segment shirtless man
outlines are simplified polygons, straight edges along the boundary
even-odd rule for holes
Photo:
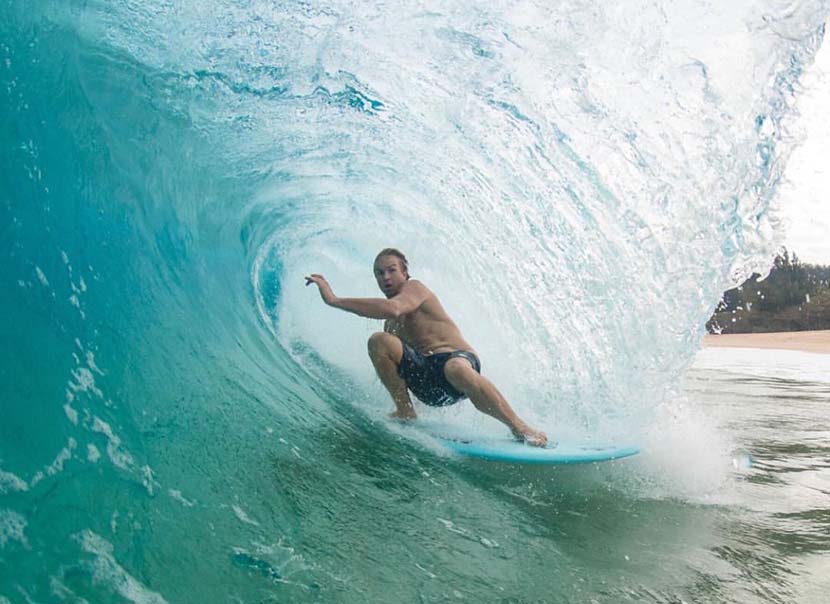
[[[306,286],[315,283],[325,304],[365,317],[385,320],[384,331],[372,334],[368,342],[369,355],[379,377],[393,399],[396,409],[390,416],[404,420],[415,420],[416,414],[408,390],[424,403],[431,406],[448,406],[468,397],[476,408],[504,423],[516,438],[535,446],[544,446],[547,442],[546,434],[532,428],[519,418],[503,396],[488,379],[480,375],[480,360],[433,293],[419,281],[409,279],[407,260],[401,251],[389,247],[380,252],[373,263],[377,284],[387,298],[338,298],[322,275],[314,274],[306,277]]]

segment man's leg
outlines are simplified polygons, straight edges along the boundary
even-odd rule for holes
[[[444,375],[454,388],[468,396],[475,407],[479,410],[497,419],[509,427],[515,437],[535,446],[544,446],[547,442],[547,434],[534,429],[521,420],[497,388],[486,378],[475,371],[469,361],[463,358],[456,357],[448,360],[444,367]]]
[[[382,332],[375,332],[368,340],[368,352],[377,373],[395,403],[396,410],[390,415],[395,418],[404,419],[416,419],[416,413],[410,398],[405,381],[398,374],[398,368],[403,356],[403,347],[400,339],[388,333]]]

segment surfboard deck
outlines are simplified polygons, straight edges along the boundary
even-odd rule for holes
[[[494,461],[525,464],[575,464],[611,461],[631,456],[639,453],[639,447],[629,445],[557,442],[544,447],[536,447],[508,438],[486,438],[476,439],[436,436],[439,442],[454,452],[465,456]]]

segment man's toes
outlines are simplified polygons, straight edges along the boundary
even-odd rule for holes
[[[522,435],[522,440],[531,446],[540,447],[544,447],[547,445],[548,439],[546,434],[542,432],[531,431]]]

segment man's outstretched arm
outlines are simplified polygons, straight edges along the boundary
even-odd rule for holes
[[[427,297],[428,293],[422,285],[415,283],[407,283],[399,294],[390,299],[376,298],[341,298],[334,295],[331,287],[323,276],[318,274],[312,274],[306,278],[306,285],[313,283],[317,284],[322,298],[327,305],[347,311],[365,317],[375,319],[394,319],[413,311],[419,307]]]

